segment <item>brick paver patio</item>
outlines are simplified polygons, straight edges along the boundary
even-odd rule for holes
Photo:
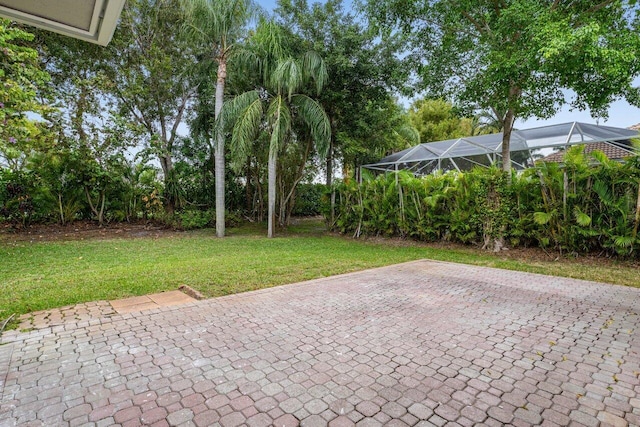
[[[103,300],[39,311],[21,315],[18,324],[18,330],[25,330],[40,329],[70,324],[88,325],[90,321],[94,324],[99,323],[102,319],[114,315],[182,304],[195,301],[194,298],[178,290],[177,290],[141,296],[109,301]]]
[[[69,318],[67,322],[28,332],[6,331],[0,346],[0,426],[27,425],[67,426],[88,425],[304,426],[457,425],[640,426],[640,289],[500,270],[428,261],[421,261],[177,306],[87,319]]]

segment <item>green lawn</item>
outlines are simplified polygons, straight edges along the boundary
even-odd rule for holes
[[[232,230],[229,237],[216,239],[212,230],[175,234],[168,237],[38,242],[13,242],[8,239],[0,240],[0,320],[12,315],[93,300],[112,299],[176,289],[179,285],[186,284],[211,297],[262,288],[418,259],[426,258],[572,277],[638,286],[638,268],[624,263],[596,267],[583,263],[567,261],[528,262],[467,248],[445,249],[414,243],[398,243],[394,241],[361,241],[324,234],[317,225],[307,223],[289,230],[286,236],[268,240],[263,235],[263,231],[251,228]]]

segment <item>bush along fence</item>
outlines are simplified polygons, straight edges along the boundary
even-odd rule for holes
[[[383,175],[365,180],[360,184],[349,180],[336,184],[333,211],[328,206],[326,214],[332,230],[355,236],[399,236],[425,241],[453,241],[498,250],[503,246],[537,246],[572,253],[598,253],[640,258],[640,156],[629,157],[624,163],[609,160],[601,151],[585,155],[582,147],[574,147],[566,153],[563,164],[541,162],[535,167],[509,177],[497,168],[479,168],[466,172],[453,171],[418,178],[407,172]]]

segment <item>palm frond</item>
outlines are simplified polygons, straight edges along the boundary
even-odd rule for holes
[[[324,110],[320,104],[311,98],[305,95],[295,95],[292,99],[292,103],[295,107],[297,112],[302,120],[308,125],[317,150],[321,157],[326,156],[330,144],[331,132],[330,122]]]
[[[255,31],[250,40],[248,47],[260,59],[259,64],[260,68],[259,72],[263,82],[268,85],[271,80],[273,74],[279,60],[286,56],[284,46],[286,45],[282,28],[272,20],[261,17]]]
[[[594,192],[598,195],[601,202],[606,206],[612,206],[614,203],[614,198],[610,189],[608,185],[602,181],[598,180],[594,182],[593,187]]]
[[[303,61],[303,68],[307,73],[309,78],[315,82],[317,95],[318,93],[319,95],[328,79],[328,74],[325,63],[321,56],[317,53],[313,51],[309,51],[304,54]]]
[[[408,124],[403,125],[393,129],[394,134],[406,142],[407,146],[416,145],[420,143],[420,134],[418,130],[413,126]]]
[[[236,121],[233,128],[231,144],[231,153],[233,157],[242,158],[248,156],[251,151],[253,142],[260,127],[260,124],[263,117],[263,105],[260,99],[256,98],[253,102],[246,107]]]
[[[590,154],[597,162],[606,167],[611,166],[611,162],[612,162],[609,158],[603,151],[599,150],[593,150]]]
[[[539,225],[545,225],[549,223],[553,218],[554,214],[553,212],[534,212],[533,216],[534,220],[535,223]]]
[[[271,85],[278,94],[286,93],[288,99],[290,99],[295,92],[302,87],[304,80],[303,68],[299,62],[292,58],[287,58],[278,62],[275,70],[271,77]]]
[[[241,35],[244,28],[259,12],[259,7],[251,0],[181,0],[180,3],[185,15],[185,23],[182,29],[185,34],[207,43],[214,43],[220,50],[225,50]]]
[[[254,90],[245,92],[231,99],[224,102],[219,119],[216,123],[216,129],[223,131],[232,128],[236,120],[240,117],[242,113],[251,103],[260,98],[260,94],[258,90]]]
[[[269,149],[269,156],[276,156],[289,132],[291,128],[291,113],[286,101],[282,95],[278,95],[274,97],[267,110],[267,114],[271,128],[271,137]]]
[[[236,69],[241,70],[246,73],[250,70],[254,70],[261,75],[263,71],[263,62],[261,57],[254,51],[240,47],[235,49],[233,54],[229,61]]]
[[[586,227],[590,226],[592,222],[592,218],[581,210],[579,206],[575,206],[574,211],[574,215],[577,223],[582,226]]]
[[[224,132],[224,128],[232,128],[231,152],[234,157],[244,156],[248,152],[258,130],[260,126],[260,122],[263,116],[263,108],[258,91],[254,90],[242,94],[224,103],[221,114],[215,128],[216,132]]]
[[[632,247],[635,240],[635,238],[631,236],[612,236],[614,239],[614,243],[616,247],[621,248],[628,248]]]

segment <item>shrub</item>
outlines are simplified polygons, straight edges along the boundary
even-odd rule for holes
[[[24,173],[16,173],[6,169],[0,169],[0,220],[9,223],[17,227],[23,227],[27,225],[34,219],[38,219],[38,213],[35,208],[33,197],[33,190],[30,184],[33,178]]]
[[[625,256],[640,257],[640,157],[635,156],[622,163],[609,160],[603,153],[596,152],[587,157],[579,146],[567,151],[563,165],[543,163],[520,174],[513,174],[510,178],[497,168],[477,168],[467,172],[454,171],[417,178],[407,172],[388,174],[364,180],[361,185],[351,180],[335,184],[336,200],[331,227],[338,232],[352,234],[356,237],[363,235],[401,236],[426,241],[444,240],[488,247],[505,243],[515,246],[530,246],[551,247],[563,252],[582,253],[598,251]],[[332,217],[330,209],[322,213],[328,218]]]
[[[207,228],[215,225],[215,211],[192,209],[186,209],[175,214],[174,219],[175,226],[180,229],[189,230]]]
[[[167,222],[171,225],[182,230],[191,230],[215,227],[215,210],[207,210],[195,209],[186,209],[175,214],[172,221]],[[236,227],[242,224],[243,220],[239,212],[227,212],[225,216],[225,227]]]

